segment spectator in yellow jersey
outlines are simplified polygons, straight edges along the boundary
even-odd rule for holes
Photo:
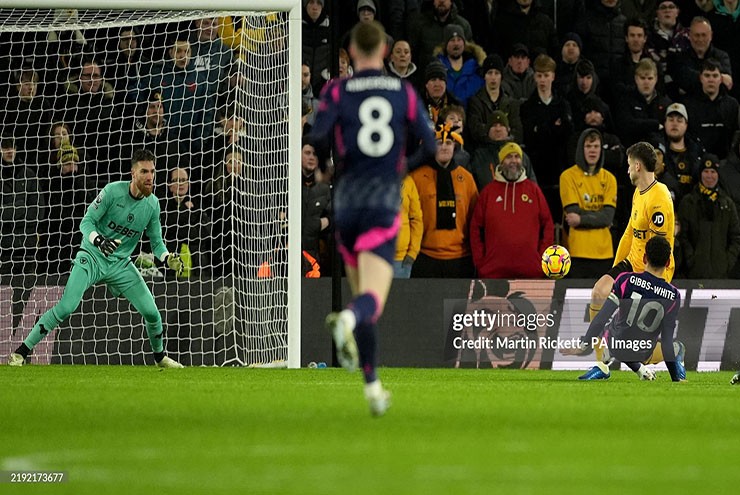
[[[561,200],[563,207],[563,223],[568,240],[567,245],[572,258],[572,267],[569,274],[573,278],[596,278],[610,269],[613,257],[613,247],[610,229],[615,213],[617,197],[617,185],[615,176],[604,168],[603,140],[600,131],[589,127],[581,133],[576,152],[575,164],[560,175],[559,187]]]

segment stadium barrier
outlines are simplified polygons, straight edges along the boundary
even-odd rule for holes
[[[577,359],[560,357],[557,346],[509,349],[461,348],[461,340],[475,341],[483,331],[454,325],[453,316],[479,312],[524,314],[535,313],[541,316],[535,331],[515,325],[494,330],[509,340],[565,341],[584,334],[587,327],[586,310],[591,283],[585,280],[513,280],[413,279],[395,281],[380,325],[381,365],[409,367],[493,367],[559,369],[580,369],[590,366],[594,356]],[[125,299],[113,297],[104,286],[94,286],[85,296],[80,309],[52,335],[44,339],[34,351],[33,362],[39,364],[145,364],[149,352],[142,320]],[[202,278],[185,283],[172,280],[149,281],[162,315],[169,353],[176,355],[186,365],[222,365],[233,361],[233,347],[226,342],[226,336],[235,329],[223,327],[222,309],[229,292],[229,280]],[[736,281],[698,281],[680,280],[675,282],[683,294],[676,337],[686,343],[686,365],[689,370],[734,370],[740,362],[740,290]],[[0,355],[6,356],[28,333],[38,317],[60,298],[64,287],[65,278],[26,277],[0,277]],[[332,360],[331,339],[324,329],[323,320],[331,308],[331,279],[302,280],[302,337],[301,364]],[[236,318],[226,318],[233,326],[255,324]],[[348,300],[349,290],[345,283],[343,297]]]

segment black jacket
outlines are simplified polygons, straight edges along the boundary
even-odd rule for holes
[[[330,218],[330,189],[327,184],[303,177],[302,196],[302,249],[305,250],[315,258],[319,260],[319,242],[321,234],[321,217]]]
[[[720,189],[716,201],[711,202],[700,193],[697,186],[691,193],[684,197],[679,206],[678,213],[681,229],[678,238],[684,253],[686,270],[688,278],[711,279],[727,278],[729,270],[733,268],[740,252],[740,224],[735,206],[732,200]]]
[[[661,137],[661,131],[665,118],[665,110],[671,103],[669,98],[659,93],[650,102],[634,87],[614,103],[615,118],[620,137],[623,143],[627,147],[639,141],[646,141],[653,142]]]
[[[733,136],[738,127],[738,117],[740,107],[737,100],[728,94],[722,86],[719,94],[713,101],[703,92],[686,98],[685,104],[689,117],[689,131],[700,140],[708,152],[715,154],[721,159],[727,156]]]
[[[573,126],[570,106],[567,101],[556,94],[553,94],[552,101],[547,105],[541,100],[537,91],[521,105],[521,113],[524,132],[524,142],[540,184],[544,186],[558,185],[560,173],[565,169],[567,161],[567,144],[573,130]]]
[[[0,239],[0,255],[5,261],[14,258],[34,257],[33,252],[37,243],[36,234],[39,230],[38,222],[45,216],[45,200],[40,192],[37,177],[29,168],[21,164],[12,164],[1,161],[0,166],[0,188],[2,201]]]

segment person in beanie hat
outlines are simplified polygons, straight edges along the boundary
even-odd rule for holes
[[[433,79],[440,79],[446,81],[447,77],[447,68],[440,61],[436,60],[429,64],[426,68],[424,72],[424,82],[426,83]]]
[[[496,166],[501,162],[499,155],[500,150],[509,143],[516,144],[516,140],[511,136],[510,117],[505,111],[497,110],[492,113],[489,122],[490,136],[490,140],[477,148],[474,152],[471,164],[471,171],[476,181],[479,191],[494,180]],[[527,178],[536,183],[537,179],[530,160],[526,153],[522,152],[522,162]]]
[[[496,70],[502,74],[504,69],[504,65],[503,61],[499,55],[494,53],[495,54],[488,55],[484,60],[479,70],[479,75],[484,78],[486,74],[489,70]]]
[[[451,23],[444,30],[444,41],[435,49],[434,53],[447,69],[447,89],[465,106],[472,95],[474,95],[483,84],[483,79],[479,74],[479,68],[486,56],[484,50],[475,43],[467,41],[464,32],[460,26]]]
[[[526,101],[535,90],[534,71],[531,66],[531,60],[529,55],[529,51],[525,45],[518,44],[513,47],[508,59],[506,67],[504,68],[502,86],[504,93],[521,102]]]
[[[379,19],[376,2],[373,0],[358,0],[356,10],[358,23],[370,23],[374,21],[382,22]],[[385,60],[390,56],[391,50],[395,41],[393,37],[386,32],[385,34],[386,40],[386,52],[382,55]],[[342,37],[340,46],[349,52],[350,39],[352,28],[350,28]]]
[[[466,43],[467,41],[465,37],[465,34],[461,26],[454,24],[450,24],[444,27],[443,34],[443,44],[446,45],[455,37],[459,37],[463,43]]]
[[[527,178],[522,161],[523,152],[518,144],[509,141],[499,151],[500,164],[496,166],[494,180],[482,190],[470,221],[470,240],[474,263],[480,278],[544,278],[541,268],[541,254],[545,248],[553,243],[554,231],[553,222],[545,197],[537,184]]]
[[[359,0],[357,4],[357,13],[361,21],[366,19],[362,16],[367,16],[371,20],[375,20],[377,13],[377,9],[374,0]]]
[[[62,174],[77,172],[79,159],[79,155],[76,148],[68,142],[63,142],[58,152],[58,165],[62,170]]]
[[[434,60],[426,66],[424,73],[424,85],[419,91],[423,98],[430,120],[434,123],[438,122],[439,113],[444,106],[451,105],[460,105],[459,100],[447,90],[447,68],[438,60]]]
[[[718,156],[707,153],[703,156],[701,173],[699,182],[691,192],[682,199],[678,211],[678,217],[681,226],[678,238],[684,254],[685,267],[688,278],[703,279],[727,279],[730,271],[736,264],[740,250],[740,223],[735,204],[719,186],[720,167]]]
[[[563,96],[566,96],[574,82],[575,76],[575,68],[582,58],[581,54],[583,47],[580,36],[576,33],[570,32],[565,35],[560,51],[561,55],[557,66],[554,87],[557,92]]]
[[[510,142],[501,147],[498,155],[500,164],[511,154],[515,154],[521,159],[523,155],[522,149],[516,142]]]
[[[473,276],[474,269],[470,251],[469,228],[469,220],[478,197],[478,192],[471,174],[455,162],[454,155],[456,144],[462,143],[462,138],[447,123],[436,126],[436,153],[430,162],[410,172],[419,194],[424,228],[420,251],[412,268],[411,278],[467,278]]]
[[[468,102],[469,129],[471,140],[471,144],[473,148],[484,146],[498,140],[493,137],[491,128],[493,112],[500,111],[507,115],[508,123],[507,128],[511,128],[511,133],[514,139],[520,143],[523,139],[523,131],[519,111],[519,104],[502,90],[504,66],[503,61],[499,55],[493,53],[485,59],[479,71],[484,80],[484,85]]]

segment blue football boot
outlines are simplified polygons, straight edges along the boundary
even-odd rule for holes
[[[584,374],[578,377],[579,380],[605,380],[610,378],[610,371],[608,366],[605,363],[599,362]]]
[[[686,371],[684,363],[685,351],[685,345],[679,341],[674,342],[678,348],[676,354],[676,363],[677,373],[679,380],[686,380]]]

